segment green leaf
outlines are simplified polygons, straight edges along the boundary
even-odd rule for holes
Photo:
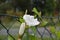
[[[35,33],[36,33],[36,29],[35,26],[31,26],[32,31]]]
[[[29,38],[30,36],[30,40],[36,40],[38,39],[34,36],[30,35]]]
[[[21,23],[25,22],[23,18],[21,18],[19,19]]]
[[[55,27],[53,25],[52,27],[51,25],[50,30],[51,33],[55,33],[56,31]]]
[[[41,16],[41,12],[38,12],[36,8],[32,8],[34,9],[32,10],[36,15]]]
[[[29,35],[30,40],[40,40],[42,39],[34,35],[33,37],[33,35]]]
[[[37,14],[39,13],[36,8],[33,8],[33,10],[31,10]]]
[[[43,20],[40,25],[41,26],[43,27],[47,25],[49,23],[47,21]]]
[[[12,40],[14,39],[10,36],[8,36],[8,40]]]

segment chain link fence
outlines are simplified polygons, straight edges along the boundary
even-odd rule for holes
[[[12,40],[17,40],[18,38],[18,34],[20,23],[18,19],[20,18],[17,16],[10,15],[4,14],[0,14],[0,40],[8,40],[8,36],[12,37],[14,39]],[[56,34],[50,32],[50,25],[54,25],[54,29],[55,27],[56,31],[60,31],[60,16],[54,16],[56,17],[50,16],[52,17],[42,16],[43,20],[46,20],[50,22],[50,24],[49,24],[44,27],[36,27],[36,35],[41,38],[38,40],[45,40],[43,39],[49,40],[58,40]],[[7,17],[11,18],[12,20],[9,21]],[[29,28],[29,33],[34,33],[30,30]],[[6,18],[7,18],[7,19],[6,20]],[[8,21],[8,22],[7,23],[7,21]],[[48,39],[46,39],[46,38],[47,38]],[[55,38],[56,38],[57,39],[55,39]]]

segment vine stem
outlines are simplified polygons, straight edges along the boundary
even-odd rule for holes
[[[29,40],[29,30],[27,28],[26,32],[26,36],[27,34],[26,40]]]

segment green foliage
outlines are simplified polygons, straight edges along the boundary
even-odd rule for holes
[[[39,13],[36,8],[35,9],[34,7],[32,11],[36,14],[38,14]]]
[[[21,23],[25,22],[23,18],[21,16],[19,20],[20,20],[20,24]]]
[[[43,12],[48,14],[48,13],[53,13],[54,9],[56,8],[56,3],[55,3],[55,0],[46,0],[46,3],[45,6],[43,10]],[[2,13],[4,11],[4,13],[6,12],[7,9],[13,8],[12,5],[8,3],[0,4],[0,13]],[[29,35],[28,32],[26,32],[27,33],[27,36],[24,37],[22,40],[27,40],[29,38],[29,40],[41,40],[39,38],[34,35]],[[53,26],[50,27],[50,31],[51,33],[56,33],[58,39],[60,39],[60,31],[58,31],[57,33],[55,27]],[[42,20],[40,24],[40,26],[45,27],[48,24],[48,21],[44,20],[41,18]],[[38,17],[41,17],[41,12],[38,12],[36,8],[33,8],[33,10],[32,10],[35,13],[35,17],[38,15]],[[28,4],[29,2],[28,2],[29,0],[26,1],[25,0],[18,0],[19,3],[23,3],[21,5],[23,5],[24,6],[24,3],[26,4],[25,6],[27,6],[27,5],[29,6]],[[36,31],[36,28],[35,27],[31,27],[31,28],[34,34],[35,34]],[[21,24],[22,22],[25,22],[21,16],[19,20]],[[8,40],[13,40],[13,38],[9,36],[8,36]],[[44,40],[46,39],[46,40],[49,40],[49,38],[47,39],[46,37]],[[10,14],[9,15],[12,14],[10,13],[11,11],[9,12]],[[6,19],[6,20],[8,20]],[[1,29],[1,27],[0,28]],[[26,3],[27,3],[27,4]],[[20,5],[20,4],[19,4]],[[59,6],[60,7],[60,6]],[[7,13],[8,14],[8,13]],[[12,13],[13,14],[13,13]],[[40,20],[39,20],[40,21]],[[60,25],[59,25],[60,26]]]
[[[54,26],[50,26],[50,31],[51,33],[55,33],[56,31],[55,27]]]
[[[60,27],[60,21],[58,21],[56,25],[59,27]]]
[[[36,15],[41,16],[41,12],[38,12],[36,8],[32,8],[34,9],[32,10],[35,14]]]
[[[57,8],[60,12],[60,0],[56,0],[57,2]]]
[[[32,8],[34,9],[32,11],[37,15],[38,15],[39,18],[40,16],[41,21],[42,20],[40,24],[40,26],[46,26],[48,23],[48,21],[46,21],[41,18],[41,12],[39,13],[36,8]],[[39,15],[39,14],[40,14],[40,15]]]
[[[56,34],[58,39],[60,39],[60,31],[57,31]]]
[[[38,39],[34,36],[30,35],[30,40],[36,40]]]
[[[40,38],[32,35],[29,35],[29,40],[42,40]],[[28,36],[27,39],[25,35],[22,40],[27,40]]]
[[[41,24],[39,25],[43,27],[47,25],[48,23],[48,21],[42,20]]]
[[[56,7],[56,1],[54,0],[46,0],[45,7],[44,6],[44,11],[48,12],[49,13],[53,12]]]
[[[13,40],[13,38],[12,37],[8,35],[8,40]]]
[[[36,33],[36,28],[37,27],[33,26],[31,28],[34,34]]]
[[[0,4],[6,1],[7,0],[0,0]]]
[[[11,4],[9,3],[3,3],[1,4],[0,5],[0,13],[6,13],[6,10],[11,9],[13,8]]]
[[[4,35],[0,35],[0,40],[6,40],[4,39],[8,40],[5,38],[8,36]]]

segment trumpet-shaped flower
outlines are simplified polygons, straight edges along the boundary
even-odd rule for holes
[[[39,24],[40,22],[36,19],[38,18],[34,19],[34,16],[30,15],[26,15],[26,13],[23,17],[24,21],[25,19],[26,25],[31,26],[35,26]]]
[[[22,23],[19,30],[19,35],[23,35],[25,28],[25,23]]]

